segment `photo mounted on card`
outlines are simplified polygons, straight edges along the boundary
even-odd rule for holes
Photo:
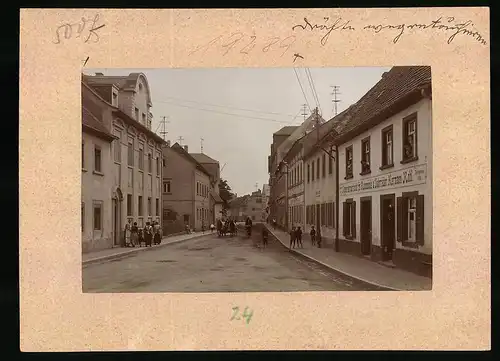
[[[489,175],[489,16],[487,8],[411,8],[399,9],[112,10],[108,9],[22,10],[21,15],[21,257],[21,346],[26,351],[258,349],[485,349],[489,347],[489,184],[486,177],[465,177],[470,172]],[[64,312],[65,323],[53,321],[56,312]],[[404,328],[412,338],[392,337]],[[260,332],[264,327],[274,335],[271,340]],[[282,327],[285,315],[291,324]]]

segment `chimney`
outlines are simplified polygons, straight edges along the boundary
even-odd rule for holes
[[[166,146],[169,147],[171,146],[171,144],[170,140],[167,140],[166,142]]]
[[[186,152],[188,152],[188,147],[189,146],[185,145],[183,147]]]
[[[100,72],[96,72],[95,75],[98,76],[104,76],[104,74]]]

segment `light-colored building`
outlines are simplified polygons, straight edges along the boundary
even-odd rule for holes
[[[119,245],[124,243],[124,228],[128,221],[137,222],[139,227],[143,227],[147,222],[157,221],[161,223],[161,187],[162,157],[161,148],[164,141],[151,130],[152,116],[151,110],[152,104],[149,86],[146,76],[141,73],[132,73],[126,76],[106,76],[101,73],[94,75],[83,75],[84,88],[86,92],[92,91],[100,96],[100,102],[106,103],[108,111],[103,119],[106,127],[116,138],[112,145],[112,204],[114,244]]]
[[[242,196],[232,200],[229,203],[229,209],[228,216],[233,219],[240,222],[245,221],[249,216],[252,221],[261,222],[262,220],[262,205],[263,199],[261,190],[257,190],[251,194]]]
[[[420,66],[401,67],[397,66],[384,74],[379,82],[358,102],[352,119],[342,131],[337,139],[339,158],[339,201],[341,206],[339,217],[340,250],[369,257],[430,277],[432,270],[432,157],[431,125],[432,119],[430,67]]]
[[[163,155],[165,159],[165,166],[163,172],[163,217],[165,224],[165,232],[170,233],[174,233],[181,232],[185,224],[188,224],[192,229],[201,230],[202,224],[207,230],[210,225],[210,195],[212,179],[210,172],[198,162],[193,156],[189,154],[187,145],[182,146],[177,143],[171,146],[165,146],[163,150]]]
[[[81,199],[81,220],[82,242],[82,252],[88,252],[101,249],[112,248],[114,244],[118,244],[119,231],[115,230],[112,203],[113,171],[111,153],[111,143],[116,139],[106,127],[103,119],[107,109],[106,103],[100,99],[99,95],[92,91],[82,81],[82,171],[81,182],[82,186]]]
[[[210,194],[209,217],[208,221],[215,225],[216,220],[223,217],[223,201],[219,194],[220,174],[220,163],[216,160],[203,153],[190,153],[190,155],[208,171],[211,175],[212,180],[210,186]]]
[[[306,234],[305,238],[309,238],[308,235],[313,225],[321,236],[323,246],[335,246],[336,230],[336,191],[337,187],[336,160],[334,147],[323,140],[327,134],[337,134],[337,132],[342,125],[350,120],[348,113],[350,108],[320,126],[318,131],[311,131],[302,141],[302,157],[304,176],[304,181],[301,186],[304,195],[303,200],[303,216],[304,224],[303,229]]]

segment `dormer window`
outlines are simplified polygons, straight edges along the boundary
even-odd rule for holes
[[[141,92],[143,88],[142,83],[139,83],[139,89]]]
[[[116,107],[118,107],[118,93],[114,91],[112,93],[112,105]]]

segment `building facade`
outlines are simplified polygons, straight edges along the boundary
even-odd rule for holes
[[[262,221],[267,223],[270,212],[269,214],[269,206],[270,188],[268,184],[264,184],[262,190]]]
[[[393,67],[360,101],[353,120],[337,140],[339,157],[339,201],[341,206],[338,219],[340,232],[340,251],[358,254],[427,276],[431,276],[432,268],[432,158],[431,125],[432,118],[431,95],[431,76],[429,67]]]
[[[229,202],[229,209],[228,216],[232,219],[236,221],[241,222],[245,221],[248,217],[255,222],[262,222],[262,209],[263,199],[261,190],[257,190],[249,195],[245,195],[234,199]]]
[[[163,155],[165,159],[165,164],[163,172],[163,219],[165,223],[165,233],[176,233],[181,232],[187,223],[191,229],[201,230],[203,225],[207,230],[210,224],[210,194],[212,178],[209,172],[189,154],[187,146],[180,146],[177,142],[172,146],[165,146],[163,149]]]
[[[304,230],[305,223],[304,210],[304,184],[303,157],[303,143],[305,136],[303,136],[296,141],[284,158],[287,175],[287,201],[288,213],[287,226],[289,230],[294,226],[299,226]]]
[[[114,244],[114,239],[118,236],[114,227],[112,200],[113,176],[111,145],[115,138],[104,125],[103,117],[108,109],[107,104],[94,92],[82,82],[82,140],[81,213],[82,252],[88,252],[101,249],[112,248]],[[90,102],[91,106],[87,107]]]
[[[139,227],[143,227],[147,222],[157,221],[161,224],[160,214],[161,210],[162,146],[164,141],[151,130],[152,116],[150,110],[152,106],[149,86],[146,76],[141,73],[132,73],[127,76],[104,76],[101,72],[93,76],[83,75],[83,81],[87,88],[98,94],[111,110],[104,119],[104,123],[115,138],[112,145],[112,172],[113,176],[112,203],[114,246],[124,245],[125,240],[124,229],[128,222],[137,222]]]

